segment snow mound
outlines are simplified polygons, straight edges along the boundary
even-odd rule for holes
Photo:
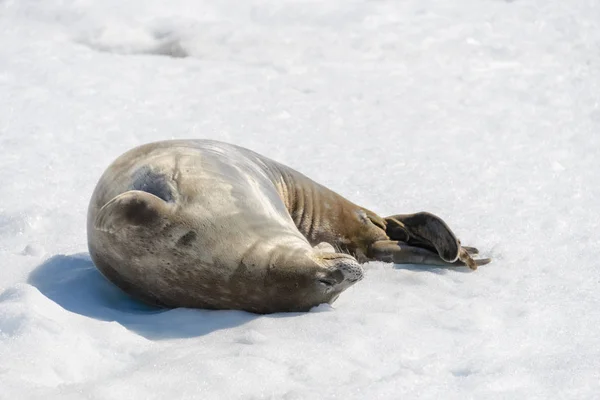
[[[134,27],[130,25],[125,25],[113,24],[89,33],[84,37],[80,38],[79,41],[93,49],[106,52],[118,54],[138,54],[161,55],[177,58],[183,58],[188,56],[189,54],[182,42],[182,38],[177,37],[173,32],[167,32],[155,31],[142,27]]]

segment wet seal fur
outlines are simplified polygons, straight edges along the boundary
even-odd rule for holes
[[[424,212],[383,218],[369,210],[354,204],[332,191],[290,168],[247,149],[221,142],[206,140],[174,140],[147,144],[133,149],[116,159],[100,178],[90,202],[88,213],[88,244],[91,257],[98,269],[111,281],[127,293],[149,303],[169,307],[190,307],[216,309],[239,309],[259,313],[290,311],[305,311],[321,303],[332,303],[344,290],[363,278],[361,263],[372,260],[402,263],[445,265],[467,265],[472,269],[491,261],[487,259],[473,260],[476,248],[464,247],[440,217]]]

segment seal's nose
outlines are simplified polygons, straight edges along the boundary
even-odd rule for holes
[[[340,254],[335,254],[335,257],[330,257],[326,258],[326,264],[328,264],[327,272],[326,272],[318,277],[320,283],[326,285],[330,289],[344,290],[356,282],[363,278],[363,270],[357,260],[351,256]]]
[[[344,281],[346,281],[350,283],[354,283],[361,280],[364,274],[363,269],[356,261],[346,260],[339,266],[339,269],[342,273],[344,277]]]
[[[328,272],[323,275],[318,277],[318,281],[329,289],[345,290],[347,288],[363,278],[363,270],[359,263],[352,258],[348,257],[349,258],[338,258],[334,264],[328,268]]]

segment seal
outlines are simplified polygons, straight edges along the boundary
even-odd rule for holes
[[[245,148],[212,140],[174,140],[146,144],[131,150],[116,159],[102,175],[91,198],[87,219],[88,246],[92,260],[104,276],[127,293],[146,302],[160,306],[217,309],[238,309],[258,313],[305,311],[322,303],[332,303],[343,291],[364,277],[361,263],[373,260],[389,262],[455,266],[466,265],[473,269],[490,261],[486,259],[473,260],[478,249],[463,246],[445,223],[437,216],[424,212],[382,218],[286,166]]]

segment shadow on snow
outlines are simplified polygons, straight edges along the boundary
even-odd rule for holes
[[[261,316],[241,311],[221,311],[178,308],[172,309],[159,308],[145,304],[127,295],[107,280],[95,267],[87,253],[71,255],[55,255],[33,270],[27,281],[34,286],[44,295],[68,311],[99,320],[116,321],[128,329],[150,339],[186,338],[200,336],[219,330],[241,325]]]

